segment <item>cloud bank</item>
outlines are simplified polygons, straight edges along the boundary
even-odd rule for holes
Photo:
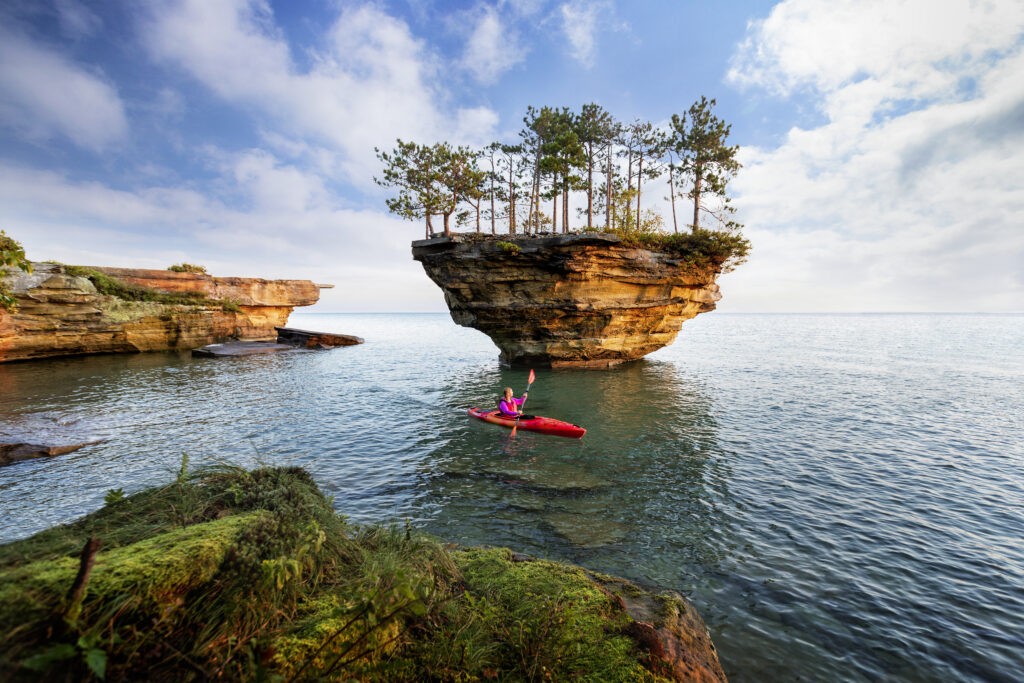
[[[791,129],[777,148],[749,147],[741,151],[744,167],[733,187],[755,249],[750,264],[731,275],[729,287],[745,294],[728,302],[740,308],[776,310],[955,310],[1020,311],[1024,306],[1024,235],[1019,220],[1024,203],[1024,136],[1024,4],[944,3],[941,12],[932,2],[824,2],[816,0],[788,0],[775,7],[767,18],[751,23],[732,61],[727,79],[753,96],[810,97],[824,121],[818,126]]]

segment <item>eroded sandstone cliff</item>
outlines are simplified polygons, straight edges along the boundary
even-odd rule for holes
[[[171,304],[148,301],[128,301],[100,293],[89,279],[69,273],[66,265],[37,263],[32,274],[11,270],[5,271],[6,281],[18,300],[19,310],[14,314],[0,310],[0,362],[36,358],[114,352],[129,352],[189,349],[234,339],[264,339],[276,337],[275,326],[284,326],[294,307],[312,305],[319,299],[319,286],[309,280],[270,280],[251,278],[218,278],[203,274],[140,269],[98,268],[91,269],[125,282],[163,292],[199,292],[210,298],[194,304]]]
[[[684,321],[714,309],[721,296],[715,281],[720,270],[710,267],[698,268],[673,255],[625,245],[617,234],[586,233],[535,237],[504,237],[502,242],[473,235],[456,235],[412,242],[413,258],[421,262],[430,278],[442,288],[454,322],[488,334],[500,350],[502,362],[512,365],[549,365],[553,367],[606,367],[639,358],[673,342]]]

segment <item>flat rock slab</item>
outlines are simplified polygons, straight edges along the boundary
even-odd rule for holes
[[[9,465],[19,461],[66,454],[90,445],[98,444],[102,441],[94,441],[86,443],[58,446],[52,446],[24,443],[0,444],[0,466]]]
[[[225,357],[244,356],[291,351],[295,351],[297,347],[290,344],[283,344],[272,341],[238,341],[208,345],[191,351],[194,356],[207,357]]]
[[[627,535],[628,531],[626,527],[620,524],[591,515],[581,515],[570,513],[544,515],[544,520],[561,536],[577,547],[584,548],[596,548],[612,544],[623,540]]]
[[[347,346],[361,344],[366,340],[358,336],[332,333],[319,332],[283,327],[275,327],[278,334],[278,342],[306,348],[332,348],[338,346]]]
[[[487,468],[486,473],[491,475],[537,488],[563,492],[588,491],[608,486],[609,482],[574,466],[551,462],[549,463],[535,463],[527,465],[504,464]]]

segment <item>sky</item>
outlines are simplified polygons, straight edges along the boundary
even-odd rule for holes
[[[720,312],[1024,311],[1024,2],[927,0],[633,1],[595,0],[492,2],[293,0],[122,0],[5,0],[0,9],[0,228],[23,243],[30,258],[88,265],[160,268],[183,261],[204,264],[214,275],[307,279],[335,285],[316,306],[317,311],[445,311],[443,296],[411,258],[409,241],[420,238],[423,225],[388,216],[373,147],[391,148],[396,138],[477,145],[515,140],[527,106],[600,104],[620,119],[663,123],[704,95],[717,100],[716,113],[730,124],[743,167],[729,188],[753,250],[748,263],[721,278]]]

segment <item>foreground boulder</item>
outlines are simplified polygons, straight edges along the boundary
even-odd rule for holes
[[[721,270],[720,264],[695,265],[678,255],[627,245],[618,235],[592,232],[534,237],[508,237],[506,242],[472,235],[456,235],[412,242],[413,258],[421,262],[428,276],[441,287],[453,320],[460,325],[475,328],[490,336],[501,352],[500,360],[507,365],[548,365],[552,367],[605,367],[640,358],[673,342],[684,321],[714,309],[721,296],[715,281]]]
[[[351,526],[338,516],[305,471],[297,468],[246,471],[224,467],[189,476],[184,473],[169,485],[121,498],[112,494],[106,507],[76,522],[0,547],[0,678],[7,680],[84,679],[93,675],[110,680],[249,680],[472,681],[476,680],[725,681],[706,628],[692,607],[676,594],[648,592],[624,580],[592,574],[578,567],[531,558],[502,548],[454,548],[405,529]]]
[[[275,327],[285,324],[294,307],[316,304],[321,286],[307,280],[269,280],[254,278],[220,278],[201,273],[115,268],[86,268],[35,262],[33,274],[10,269],[1,271],[18,302],[18,312],[10,313],[0,309],[0,362],[49,357],[118,352],[185,350],[228,340],[268,339],[276,336]]]

